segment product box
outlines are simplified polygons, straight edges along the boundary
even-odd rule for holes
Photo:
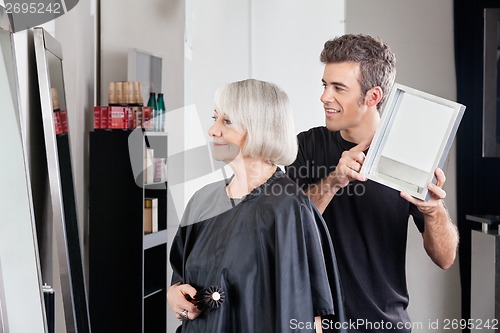
[[[134,128],[141,127],[142,123],[142,107],[138,106],[131,106],[130,108],[129,106],[131,113],[131,127],[129,128]]]
[[[60,115],[60,112],[58,111],[54,111],[53,114],[54,126],[55,134],[58,135],[63,133],[62,130]]]
[[[101,107],[99,106],[94,106],[94,129],[100,129],[101,127]]]
[[[153,233],[158,231],[158,198],[144,198],[144,212],[143,216],[144,222],[144,233],[146,234]]]
[[[108,129],[110,124],[109,123],[109,107],[105,106],[94,106],[94,129]]]
[[[59,111],[60,115],[60,119],[61,129],[62,133],[68,133],[67,113],[67,111],[65,110],[61,110]]]
[[[154,149],[150,148],[146,148],[145,152],[144,171],[143,176],[145,184],[150,184],[154,182]]]
[[[127,129],[128,127],[128,109],[127,107],[119,106],[110,106],[109,109],[109,128],[114,129]]]
[[[153,180],[155,183],[158,182],[165,182],[167,179],[167,158],[154,158],[154,173]]]
[[[100,128],[103,129],[108,129],[109,127],[109,107],[105,106],[99,106],[100,110],[100,120],[101,120],[100,124]]]
[[[126,114],[126,127],[124,128],[131,129],[135,128],[135,116],[133,111],[131,107],[126,107],[125,116]]]

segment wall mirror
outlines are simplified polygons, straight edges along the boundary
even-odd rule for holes
[[[15,51],[10,17],[0,5],[0,99],[2,107],[0,154],[3,158],[0,170],[0,304],[0,331],[7,332],[47,332],[47,327],[44,312],[40,265],[31,193],[31,186],[21,129],[19,94]]]
[[[482,157],[500,157],[500,8],[486,8],[484,11],[484,53],[483,82],[484,86],[483,93],[483,129],[482,133],[483,137]]]
[[[70,141],[67,120],[66,102],[62,64],[62,53],[60,43],[42,28],[33,28],[35,51],[44,135],[47,158],[47,164],[51,197],[52,216],[57,244],[64,311],[67,332],[90,332],[88,309],[81,252],[74,187],[70,148]]]
[[[382,110],[382,117],[360,173],[370,179],[395,189],[406,192],[415,197],[424,200],[429,200],[427,186],[434,178],[434,171],[436,167],[443,167],[465,109],[463,105],[396,83],[393,88]]]

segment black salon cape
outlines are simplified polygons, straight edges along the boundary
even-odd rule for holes
[[[333,312],[342,322],[344,315],[335,257],[330,238],[323,220],[312,203],[282,171],[278,170],[268,181],[248,195],[236,206],[214,217],[199,221],[194,216],[190,216],[190,221],[183,220],[172,245],[170,258],[173,270],[172,283],[188,283],[198,290],[213,285],[219,285],[225,292],[225,301],[220,308],[203,312],[196,320],[183,321],[181,332],[214,333],[246,333],[313,332],[314,316],[327,316],[330,323]],[[186,209],[185,217],[195,205],[202,205],[195,194]]]

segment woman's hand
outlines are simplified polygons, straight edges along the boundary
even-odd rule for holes
[[[198,317],[201,313],[195,305],[188,300],[189,297],[193,299],[197,292],[197,290],[188,284],[175,284],[170,287],[167,293],[167,297],[168,303],[177,319],[181,320],[193,320]]]

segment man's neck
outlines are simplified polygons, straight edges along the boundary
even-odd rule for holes
[[[352,143],[358,144],[372,138],[378,126],[380,119],[380,114],[375,108],[373,112],[369,112],[362,118],[357,126],[346,129],[340,130],[340,134],[343,139]]]

